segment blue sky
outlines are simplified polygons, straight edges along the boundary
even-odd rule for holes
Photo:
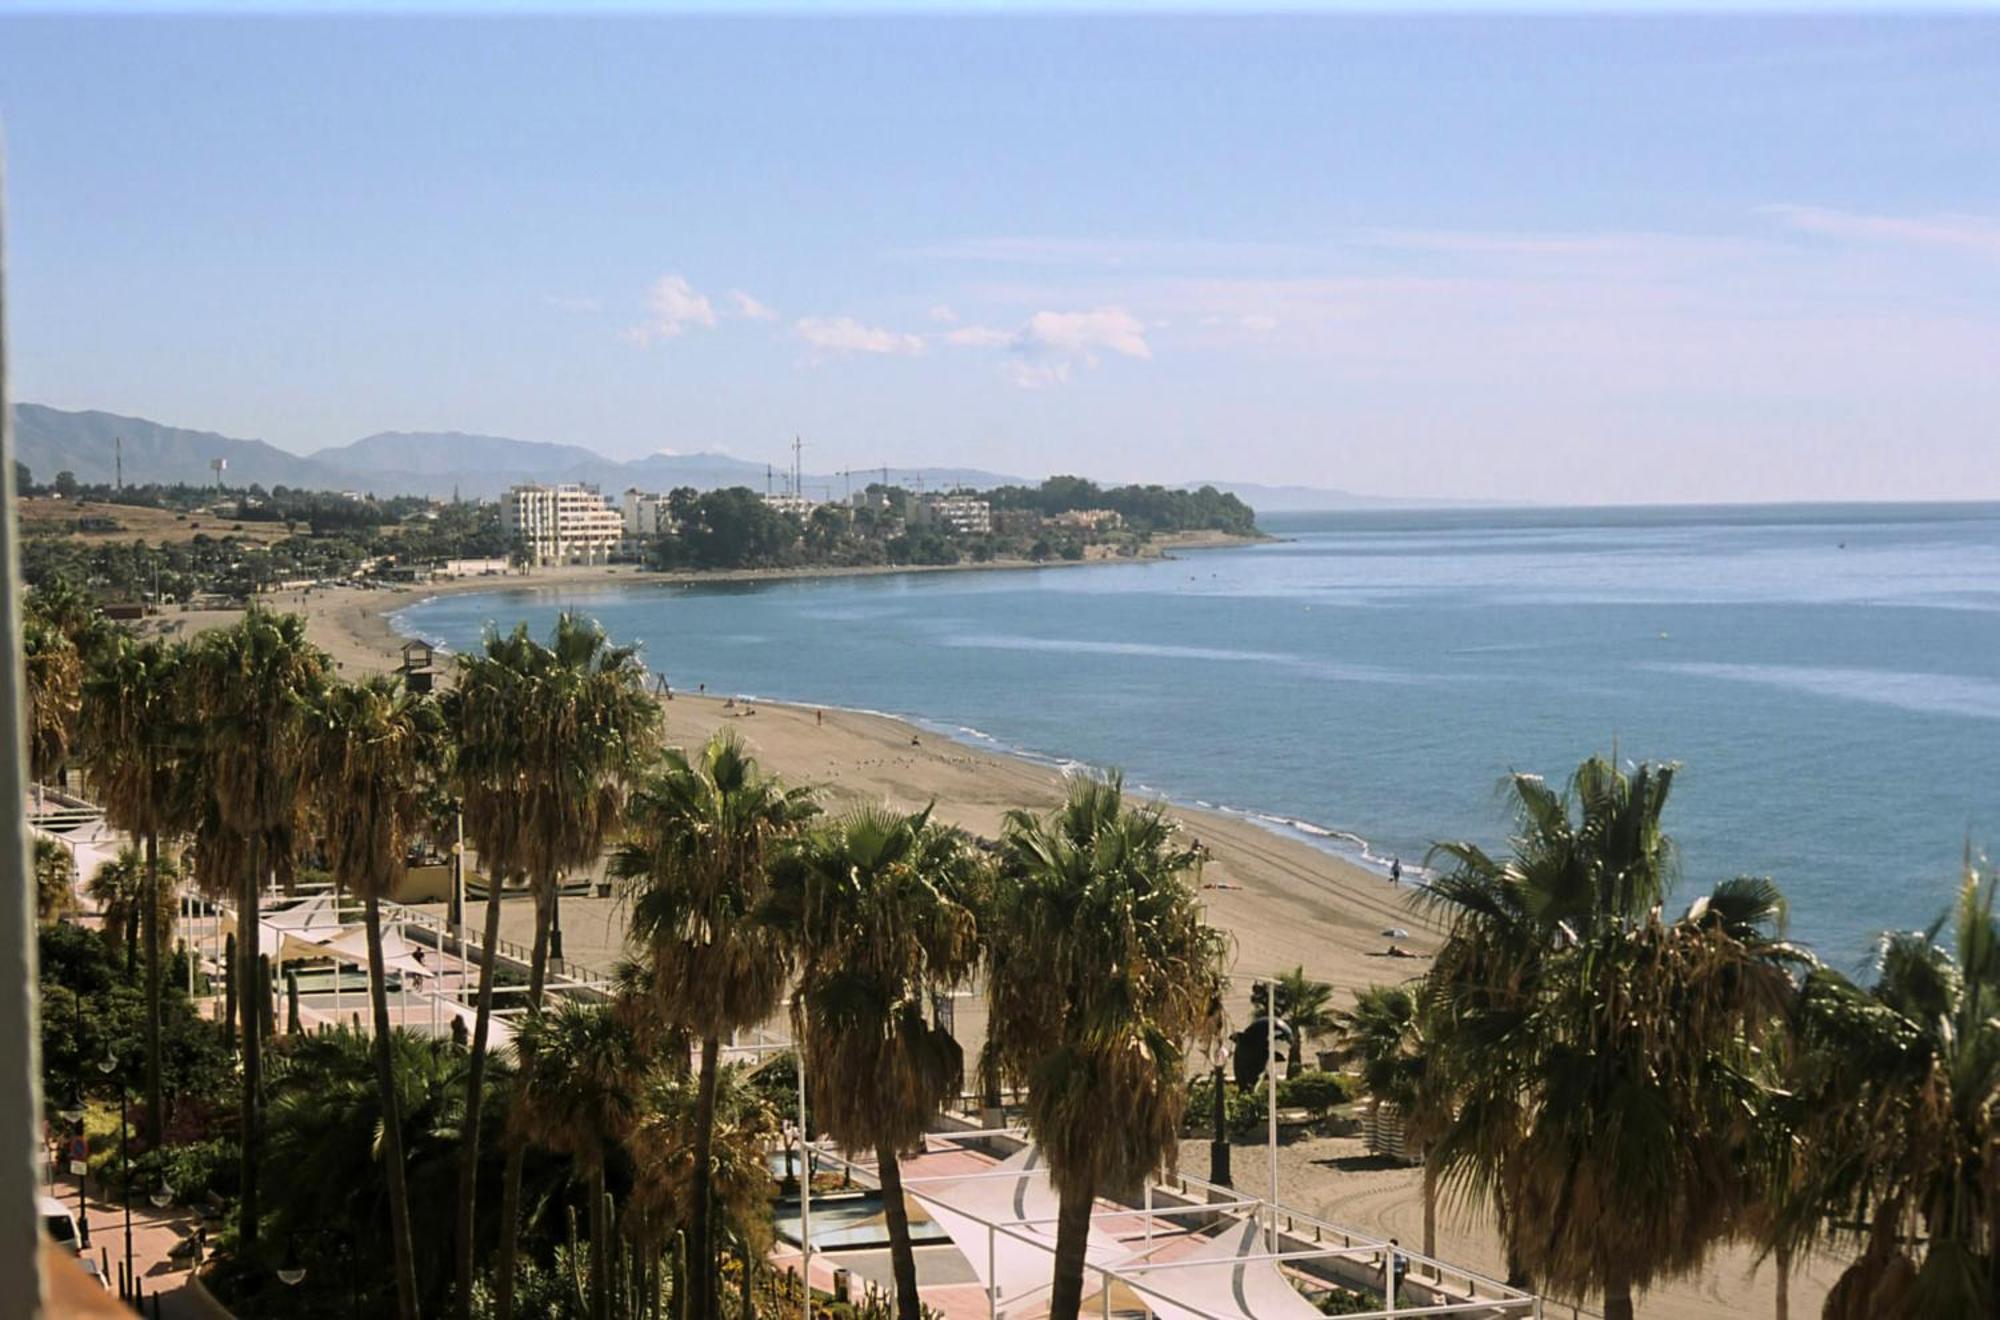
[[[17,398],[134,413],[306,450],[386,429],[458,429],[585,444],[616,455],[709,448],[774,461],[797,432],[811,468],[929,463],[1126,478],[1294,481],[1386,494],[1590,501],[2000,496],[2000,19],[1988,18],[1205,17],[740,19],[15,17],[0,19],[0,112],[8,145],[10,331]]]

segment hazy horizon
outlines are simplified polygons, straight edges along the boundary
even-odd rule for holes
[[[1563,504],[2000,499],[2000,137],[1989,90],[2000,78],[2000,22],[1986,17],[852,18],[839,20],[66,17],[0,17],[0,117],[7,137],[13,396],[266,441],[301,455],[382,431],[453,430],[583,446],[622,460],[669,448],[774,462],[797,432],[810,470],[931,464],[1175,483],[1201,479],[1332,487],[1379,496]]]

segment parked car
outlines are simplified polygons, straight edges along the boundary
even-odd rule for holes
[[[45,1233],[57,1246],[76,1255],[85,1271],[101,1287],[108,1291],[110,1286],[96,1258],[84,1251],[76,1218],[68,1206],[56,1198],[46,1195],[38,1197],[38,1213]]]

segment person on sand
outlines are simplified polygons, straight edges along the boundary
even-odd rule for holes
[[[1402,870],[1399,856],[1392,859],[1392,865],[1390,869],[1390,876],[1392,885],[1399,885],[1402,877]]]
[[[824,712],[820,709],[816,709],[815,713],[816,721],[816,726],[823,727],[824,721]]]

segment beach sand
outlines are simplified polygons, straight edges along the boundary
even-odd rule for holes
[[[1420,976],[1437,935],[1409,894],[1373,870],[1241,817],[1174,806],[1172,812],[1211,855],[1201,877],[1208,920],[1230,936],[1233,948],[1232,1012],[1245,1019],[1249,980],[1297,965],[1337,988],[1336,1003],[1346,1004],[1353,989]],[[911,810],[934,802],[938,817],[982,836],[994,836],[1009,808],[1047,809],[1061,801],[1064,778],[1052,767],[957,743],[890,717],[757,702],[753,715],[718,698],[676,693],[664,706],[668,736],[677,744],[696,744],[722,726],[735,730],[764,765],[791,781],[821,786],[830,810],[865,801]],[[1280,1145],[1281,1199],[1326,1218],[1417,1247],[1420,1243],[1420,1180],[1416,1171],[1369,1160],[1352,1140],[1311,1138]],[[386,620],[391,612],[446,591],[575,587],[631,581],[635,575],[600,568],[542,572],[529,579],[487,578],[395,590],[333,589],[270,599],[268,607],[304,613],[310,635],[351,676],[395,667],[402,641]],[[1750,1247],[1719,1251],[1701,1276],[1659,1287],[1641,1302],[1640,1314],[1665,1320],[1774,1313],[1773,1269],[1754,1270]],[[561,904],[566,953],[572,963],[608,965],[622,947],[623,914],[616,900],[569,899]],[[1499,1275],[1504,1267],[1498,1238],[1489,1224],[1448,1212],[1440,1214],[1439,1255],[1457,1264]],[[1793,1315],[1816,1315],[1840,1265],[1813,1261],[1791,1283]],[[1236,1149],[1238,1184],[1263,1190],[1265,1149],[1259,1144]],[[186,635],[233,619],[231,611],[163,616],[172,631]],[[985,1034],[975,996],[959,1001],[959,1033],[974,1046]],[[530,939],[531,913],[525,903],[507,905],[507,938]],[[1390,958],[1383,930],[1405,928],[1411,958]],[[1206,1174],[1206,1142],[1187,1143],[1189,1171]]]

